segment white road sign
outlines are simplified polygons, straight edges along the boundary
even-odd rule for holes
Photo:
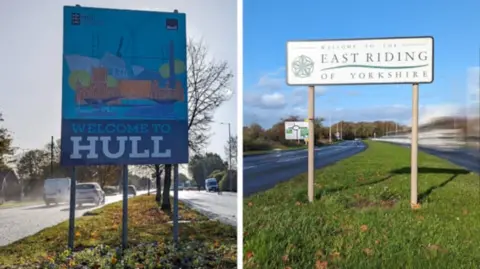
[[[285,139],[290,140],[300,140],[307,139],[308,137],[308,122],[301,121],[295,122],[290,122],[292,121],[288,122],[285,122]]]
[[[434,51],[434,42],[433,37],[407,37],[401,38],[357,39],[294,41],[287,42],[287,85],[297,86],[334,85],[357,84],[398,84],[431,83],[434,79],[433,57]]]

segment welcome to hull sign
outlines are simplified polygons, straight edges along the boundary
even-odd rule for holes
[[[398,84],[429,83],[433,82],[433,59],[434,43],[432,37],[410,37],[406,38],[353,39],[306,41],[293,41],[287,42],[287,84],[293,86],[364,84]]]
[[[186,27],[185,14],[160,12],[120,10],[79,7],[64,7],[63,79],[62,86],[62,126],[61,161],[62,165],[147,164],[172,163],[188,163],[188,148],[186,56]]]

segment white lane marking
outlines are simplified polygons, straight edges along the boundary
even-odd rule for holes
[[[309,156],[299,156],[301,157],[288,158],[277,160],[277,162],[289,162],[301,159],[307,158]]]
[[[253,166],[247,166],[245,167],[244,165],[243,170],[253,169],[252,168],[258,167],[255,165],[251,165]]]

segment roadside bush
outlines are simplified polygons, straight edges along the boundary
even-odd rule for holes
[[[244,149],[244,151],[252,151],[269,150],[273,149],[273,143],[270,141],[264,139],[258,138],[260,139],[253,139],[255,140],[248,139],[244,139],[243,143]]]
[[[230,179],[231,177],[232,185],[231,183],[232,189],[230,189],[230,181],[228,175],[228,173],[225,173],[225,174],[221,180],[219,186],[222,191],[230,191],[237,192],[237,171],[235,170],[230,170],[231,175]]]
[[[212,172],[209,177],[211,178],[215,178],[218,184],[220,184],[221,181],[224,176],[226,175],[227,171],[223,170],[224,171],[220,170],[216,170]]]

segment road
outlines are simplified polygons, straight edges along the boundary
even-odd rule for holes
[[[419,150],[446,160],[463,168],[472,172],[480,174],[480,152],[475,150],[471,150],[463,148],[443,148],[439,146],[437,147],[432,146],[428,147],[423,146],[419,146]],[[405,143],[398,143],[386,142],[389,143],[396,144],[405,147],[409,148],[411,144]],[[421,166],[421,162],[419,165]]]
[[[273,187],[277,184],[286,181],[299,174],[307,172],[308,166],[307,162],[308,152],[305,148],[304,150],[284,151],[262,155],[252,156],[244,156],[243,187],[244,198],[257,192],[264,191]],[[359,141],[345,141],[335,145],[315,148],[315,168],[318,169],[334,163],[338,161],[349,157],[361,152],[366,149],[366,145]]]
[[[60,204],[57,206],[46,207],[44,204],[38,205],[21,207],[17,207],[5,209],[0,209],[0,246],[4,246],[27,236],[32,235],[46,228],[53,226],[69,219],[69,204]],[[77,208],[76,213],[76,217],[81,217],[84,213],[93,209],[102,207],[103,205],[98,207],[86,205],[81,208]],[[123,196],[121,195],[110,196],[106,196],[106,204],[108,204],[121,201]],[[146,194],[146,191],[138,191],[138,195]]]
[[[193,190],[189,191],[179,191],[179,200],[196,210],[205,215],[211,219],[216,219],[223,223],[235,226],[237,225],[237,194],[229,192],[224,192],[220,195],[216,193],[209,193],[205,191],[200,191]],[[174,192],[171,192],[172,197]]]

